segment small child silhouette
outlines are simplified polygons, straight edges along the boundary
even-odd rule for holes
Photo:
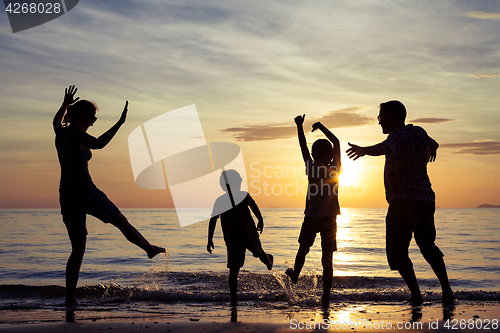
[[[341,165],[340,156],[340,143],[336,136],[332,133],[322,124],[318,122],[312,125],[312,131],[320,129],[329,140],[321,139],[315,141],[312,147],[312,159],[308,149],[303,127],[305,116],[298,115],[294,120],[297,126],[299,142],[308,178],[308,191],[306,201],[305,215],[298,241],[300,245],[296,256],[294,268],[288,268],[285,273],[290,277],[292,283],[297,283],[301,271],[310,248],[313,244],[317,233],[321,234],[322,259],[323,271],[323,291],[322,306],[327,309],[329,305],[329,297],[333,275],[333,252],[337,250],[336,239],[337,226],[336,217],[340,212],[338,197],[338,176]]]
[[[217,198],[215,202],[209,223],[207,250],[210,254],[214,248],[213,237],[218,217],[221,216],[221,225],[225,242],[227,247],[227,266],[230,270],[229,279],[229,283],[231,298],[231,306],[237,306],[237,280],[240,268],[244,265],[246,248],[252,252],[254,257],[258,257],[271,271],[273,264],[273,256],[264,252],[260,241],[258,232],[262,233],[264,225],[263,218],[257,205],[249,193],[241,190],[242,179],[239,173],[233,169],[221,172],[220,182],[220,186],[226,193]],[[257,228],[251,214],[249,208],[250,208],[258,220]]]

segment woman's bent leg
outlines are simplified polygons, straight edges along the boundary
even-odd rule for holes
[[[120,214],[111,224],[117,227],[128,240],[142,249],[146,252],[149,258],[152,258],[158,254],[166,252],[165,248],[160,247],[150,244],[142,235],[137,229],[130,224],[123,214]]]

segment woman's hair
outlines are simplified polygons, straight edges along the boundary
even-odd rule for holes
[[[72,123],[74,124],[80,120],[85,113],[89,113],[94,114],[98,109],[95,103],[91,102],[87,100],[80,100],[75,103],[67,107],[67,111],[62,122],[64,127],[68,126]]]

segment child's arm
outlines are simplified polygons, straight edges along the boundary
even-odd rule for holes
[[[251,202],[249,205],[250,208],[256,217],[257,217],[258,221],[257,227],[257,231],[261,231],[259,232],[262,233],[264,225],[263,222],[263,218],[259,209],[256,203],[255,202]]]
[[[218,217],[218,215],[213,217],[212,217],[209,222],[208,236],[207,249],[207,250],[210,254],[214,248],[213,237],[217,221]]]
[[[301,150],[304,161],[306,164],[311,161],[312,161],[307,145],[303,128],[303,123],[305,118],[305,114],[302,116],[296,116],[294,120],[297,126],[298,137]]]
[[[333,145],[333,156],[335,165],[337,168],[337,170],[339,170],[341,165],[341,160],[340,143],[339,139],[327,128],[321,123],[319,122],[315,122],[312,127],[312,131],[314,131],[319,128],[332,143]]]

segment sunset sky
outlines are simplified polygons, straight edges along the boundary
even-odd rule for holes
[[[119,207],[173,207],[169,190],[144,190],[135,184],[128,152],[128,137],[132,130],[153,117],[192,104],[196,105],[206,140],[232,142],[240,145],[245,163],[248,186],[260,207],[303,207],[306,199],[301,189],[308,182],[300,170],[303,165],[293,120],[297,114],[306,114],[306,135],[309,144],[323,135],[309,130],[313,121],[321,121],[340,139],[343,152],[348,148],[347,142],[370,146],[386,138],[377,122],[378,104],[395,98],[404,103],[408,111],[407,123],[422,126],[440,145],[436,162],[428,165],[438,207],[473,207],[485,203],[500,205],[500,1],[332,1],[239,1],[81,0],[75,8],[60,18],[25,31],[12,33],[6,13],[0,14],[0,208],[57,208],[60,170],[54,145],[52,118],[62,102],[65,87],[73,84],[78,87],[77,96],[96,102],[99,108],[97,122],[88,132],[97,137],[116,122],[127,99],[130,103],[128,120],[105,150],[94,151],[89,170],[95,182]],[[342,207],[386,207],[383,184],[384,157],[364,157],[352,163],[343,153],[340,201]]]

